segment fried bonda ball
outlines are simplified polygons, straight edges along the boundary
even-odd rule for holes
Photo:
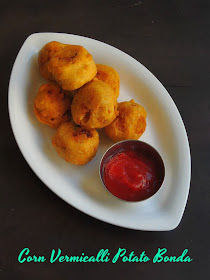
[[[97,74],[95,78],[96,79],[100,80],[104,82],[113,89],[114,93],[116,98],[118,98],[119,94],[119,90],[120,80],[119,75],[116,70],[109,66],[100,64],[96,64],[97,70]]]
[[[52,75],[58,84],[65,90],[75,90],[81,87],[88,82],[89,82],[96,76],[97,70],[95,63],[91,55],[85,48],[81,46],[71,45],[67,45],[58,52],[56,52],[50,60],[48,64],[48,70]]]
[[[77,91],[73,99],[71,107],[72,116],[74,120],[77,124],[82,125],[88,128],[101,128],[106,126],[110,124],[116,117],[118,113],[117,108],[117,101],[115,97],[111,88],[107,84],[103,82],[98,80],[94,80],[87,84]]]
[[[142,135],[146,128],[146,118],[147,114],[145,110],[142,106],[138,104],[132,99],[132,100],[124,102],[119,103],[118,106],[119,115],[118,116],[109,126],[105,127],[105,131],[110,138],[115,142],[132,139],[133,140],[137,140]]]
[[[50,81],[54,81],[54,77],[53,76],[48,70],[48,64],[53,55],[54,55],[59,51],[67,45],[60,43],[56,41],[53,41],[48,43],[40,50],[38,58],[39,69],[41,74],[45,79]]]
[[[98,132],[94,129],[87,129],[83,127],[76,125],[72,121],[68,121],[61,124],[57,130],[55,135],[52,140],[52,143],[56,150],[58,154],[68,162],[77,165],[83,165],[89,162],[96,155],[99,143],[99,136]]]
[[[45,124],[48,125],[53,128],[57,128],[61,123],[70,119],[70,111],[71,99],[68,93],[62,90],[58,85],[51,83],[46,83],[42,85],[41,85],[39,89],[36,97],[34,103],[34,112],[37,118],[40,122]]]

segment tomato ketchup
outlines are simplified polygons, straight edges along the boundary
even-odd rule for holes
[[[162,184],[164,177],[164,166],[161,158],[154,148],[145,143],[146,146],[142,149],[128,148],[130,149],[122,149],[116,152],[112,155],[108,157],[104,163],[103,172],[103,180],[106,187],[112,194],[121,199],[129,201],[137,201],[144,200],[148,198],[157,192]]]

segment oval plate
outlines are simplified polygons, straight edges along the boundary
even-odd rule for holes
[[[68,203],[83,212],[100,220],[116,225],[132,229],[160,231],[173,229],[179,224],[183,214],[189,192],[191,163],[189,145],[185,129],[180,115],[172,99],[161,83],[155,78],[153,74],[137,61],[123,52],[105,43],[81,36],[58,33],[37,33],[28,37],[20,50],[13,67],[9,87],[9,112],[12,128],[19,147],[27,162],[40,179],[56,194]],[[109,65],[118,71],[121,81],[119,102],[133,99],[144,107],[148,113],[146,130],[141,139],[156,148],[164,160],[165,168],[165,179],[160,191],[148,200],[135,203],[121,201],[114,197],[105,190],[100,181],[98,168],[102,155],[113,143],[104,134],[103,130],[100,131],[100,145],[97,155],[91,162],[84,166],[75,166],[68,163],[58,156],[51,144],[51,139],[56,131],[40,123],[36,119],[33,112],[33,102],[39,87],[44,81],[39,73],[37,59],[39,50],[49,41],[56,41],[83,46],[92,54],[96,63]]]

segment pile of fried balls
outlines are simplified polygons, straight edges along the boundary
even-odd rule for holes
[[[96,129],[104,128],[107,135],[115,142],[130,139],[137,139],[142,135],[146,128],[146,118],[147,114],[144,108],[133,100],[117,103],[117,99],[119,95],[119,87],[120,81],[118,73],[112,68],[108,66],[95,63],[91,54],[84,47],[75,45],[65,44],[53,41],[46,44],[39,53],[38,60],[39,68],[41,75],[48,81],[41,85],[34,102],[34,112],[38,120],[44,124],[57,129],[52,141],[52,143],[58,154],[68,162],[77,165],[83,165],[89,162],[96,155],[99,144],[99,135]]]

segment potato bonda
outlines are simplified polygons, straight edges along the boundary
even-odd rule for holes
[[[75,90],[81,87],[86,83],[91,81],[95,77],[97,70],[95,63],[91,55],[84,47],[75,45],[67,45],[52,56],[48,64],[48,70],[52,75],[57,83],[65,90]]]
[[[107,84],[103,82],[98,80],[94,80],[87,84],[77,91],[73,99],[71,107],[72,116],[74,120],[78,125],[82,125],[88,128],[101,128],[106,126],[110,124],[116,117],[118,113],[117,108],[117,101],[115,97],[111,88]]]
[[[132,100],[119,103],[118,106],[119,114],[118,116],[109,126],[105,127],[105,131],[110,138],[115,142],[132,139],[137,140],[142,135],[146,128],[146,118],[147,114],[145,110],[142,106],[138,104],[132,99]]]
[[[38,58],[39,69],[41,74],[46,80],[53,81],[55,80],[52,74],[48,70],[48,64],[53,55],[54,55],[59,51],[66,46],[66,45],[56,41],[53,41],[48,43],[40,50]]]
[[[41,85],[39,89],[36,97],[34,103],[34,112],[37,118],[40,122],[45,124],[48,125],[53,128],[57,128],[62,122],[67,121],[70,117],[70,110],[71,100],[69,94],[61,89],[58,85],[51,83],[47,83],[42,85]]]
[[[116,70],[109,66],[100,64],[96,64],[97,70],[97,74],[95,78],[96,79],[100,80],[104,82],[113,89],[113,91],[116,99],[119,95],[119,90],[120,80],[119,75]]]
[[[55,135],[52,140],[52,143],[56,150],[58,154],[68,162],[77,165],[83,165],[90,161],[96,155],[99,143],[99,136],[98,132],[94,129],[87,129],[83,127],[76,125],[72,121],[68,121],[61,124],[57,130]]]

